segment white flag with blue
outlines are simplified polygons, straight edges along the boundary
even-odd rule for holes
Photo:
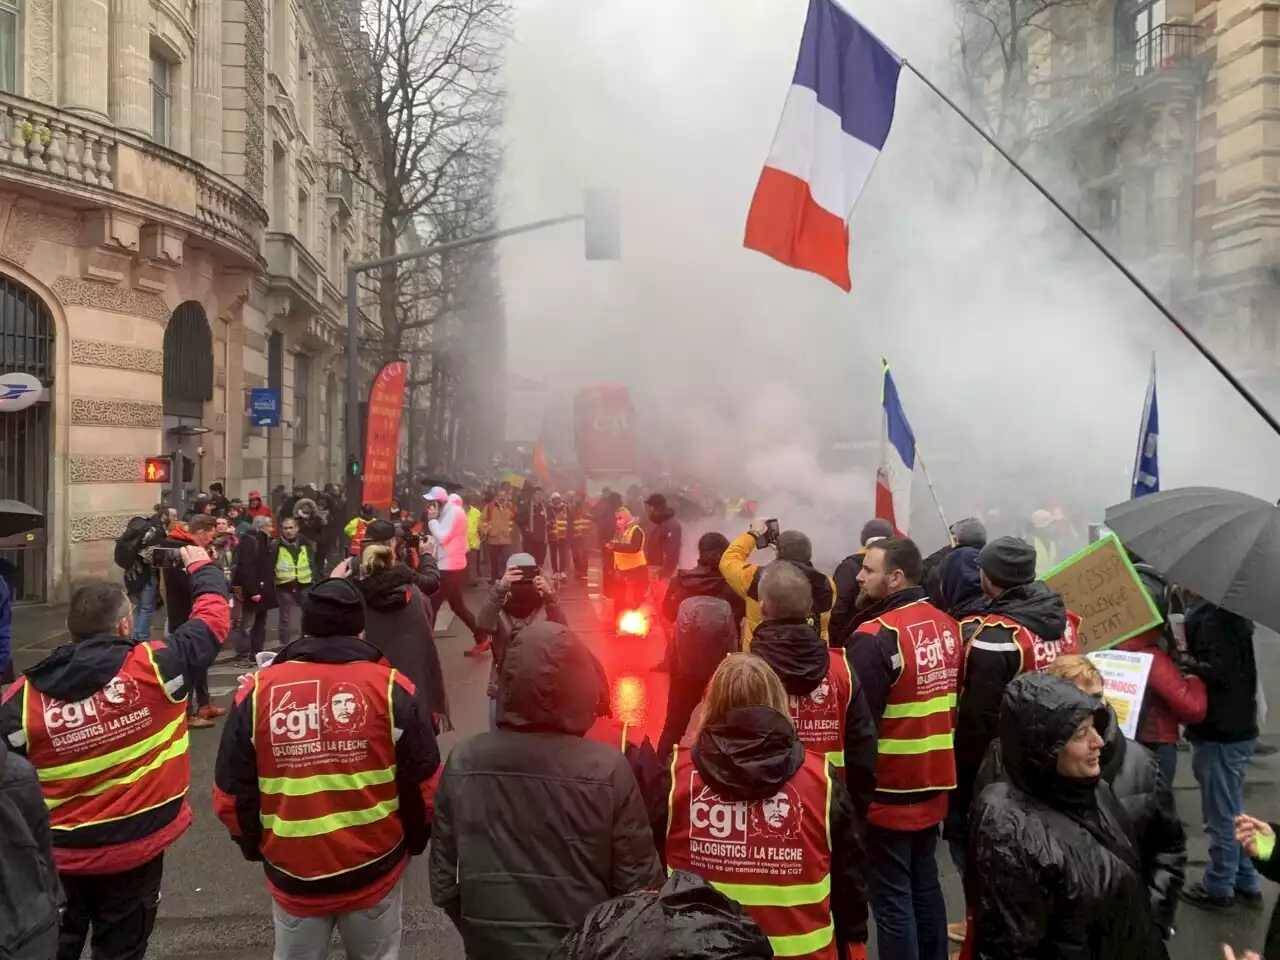
[[[1135,498],[1159,491],[1158,443],[1159,423],[1156,384],[1156,361],[1153,355],[1149,382],[1145,400],[1133,475],[1131,498]]]

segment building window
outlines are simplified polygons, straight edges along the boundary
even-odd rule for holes
[[[298,207],[298,221],[297,232],[298,238],[304,247],[309,247],[311,242],[311,233],[309,195],[305,189],[299,188],[297,197]]]
[[[313,80],[312,71],[307,50],[300,45],[298,53],[297,75],[297,103],[299,122],[303,134],[308,140],[312,139],[312,122]]]
[[[298,448],[307,446],[309,433],[309,400],[312,371],[312,362],[309,356],[302,354],[296,354],[294,368],[294,446]]]
[[[271,69],[280,79],[282,83],[286,80],[285,75],[288,62],[289,0],[273,0],[272,4],[269,24],[271,48]]]
[[[341,287],[341,248],[340,229],[336,221],[330,223],[328,239],[329,270],[332,282],[337,286]]]
[[[1121,0],[1116,9],[1115,34],[1117,60],[1122,64],[1131,65],[1136,74],[1141,75],[1159,67],[1166,55],[1164,49],[1164,31],[1160,29],[1166,23],[1166,0]]]
[[[172,66],[163,56],[153,52],[151,58],[152,116],[152,136],[155,143],[164,146],[170,146],[172,91]]]
[[[284,146],[277,142],[273,144],[271,179],[271,217],[273,229],[280,232],[287,232],[288,214],[287,206],[288,194],[287,186],[288,182],[287,155]]]
[[[1094,204],[1097,215],[1097,221],[1099,229],[1104,232],[1113,229],[1118,223],[1120,211],[1120,191],[1112,186],[1094,191]]]
[[[19,34],[19,0],[0,0],[0,90],[10,93],[17,93]]]

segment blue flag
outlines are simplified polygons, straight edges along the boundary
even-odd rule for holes
[[[1134,467],[1131,496],[1135,498],[1159,491],[1158,443],[1159,425],[1156,384],[1156,362],[1153,354],[1150,378],[1145,400]]]

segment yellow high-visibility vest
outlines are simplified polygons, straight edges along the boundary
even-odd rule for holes
[[[275,582],[279,585],[296,582],[303,585],[310,585],[312,581],[312,571],[308,551],[305,546],[299,546],[296,562],[290,551],[286,548],[277,550],[277,562],[275,570]]]
[[[633,524],[619,541],[621,543],[630,544],[636,531],[640,530],[642,538],[640,551],[633,553],[621,553],[614,550],[614,565],[616,570],[625,572],[634,569],[647,566],[644,549],[644,538],[643,529],[637,524]]]

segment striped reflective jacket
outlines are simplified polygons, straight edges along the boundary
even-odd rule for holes
[[[707,785],[693,762],[690,746],[677,745],[671,763],[672,778],[666,847],[668,870],[682,869],[695,873],[729,897],[739,902],[769,938],[775,957],[837,960],[837,945],[831,907],[831,821],[832,783],[824,757],[806,751],[802,766],[772,797],[753,801],[731,801],[721,798]]]

